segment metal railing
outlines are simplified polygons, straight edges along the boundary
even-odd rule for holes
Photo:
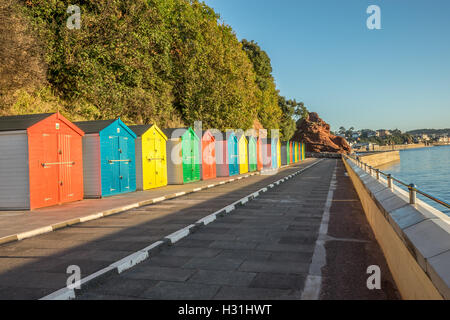
[[[380,180],[381,175],[382,176],[386,177],[387,185],[392,191],[394,187],[394,182],[395,182],[402,186],[407,188],[409,192],[409,200],[410,204],[415,205],[417,201],[417,193],[445,207],[450,209],[450,204],[427,193],[417,188],[416,184],[408,184],[400,180],[395,178],[390,174],[385,173],[378,169],[376,169],[366,163],[362,162],[359,157],[345,155],[345,157],[353,160],[359,167],[372,176],[374,176],[374,172],[377,180]]]

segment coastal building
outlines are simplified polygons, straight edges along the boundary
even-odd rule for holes
[[[136,134],[137,138],[135,142],[136,162],[136,182],[137,190],[147,190],[161,187],[167,185],[167,167],[166,148],[167,136],[155,125],[138,125],[128,127]]]
[[[263,169],[263,138],[260,136],[259,135],[256,139],[257,153],[257,171],[262,171]]]
[[[380,129],[382,130],[377,130],[376,132],[376,136],[379,137],[383,138],[391,135],[391,132],[388,130]]]
[[[83,168],[82,143],[83,131],[58,113],[50,114],[40,114],[0,117],[0,147],[2,151],[0,155],[0,210],[31,210],[79,200],[83,200]]]
[[[116,195],[136,191],[136,174],[135,151],[135,144],[136,134],[130,129],[119,119],[115,120],[107,120],[75,122],[75,125],[82,129],[85,133],[83,140],[83,164],[84,192],[85,198],[98,198]]]
[[[268,138],[264,138],[263,140],[262,138],[262,144],[263,148],[262,149],[263,169],[268,170],[269,170],[273,169],[272,164],[272,158],[273,160],[272,154],[274,147],[271,145],[273,145],[273,141],[272,140]]]
[[[201,180],[207,180],[211,179],[216,178],[217,174],[216,163],[216,139],[213,134],[210,130],[205,130],[207,131],[203,131],[201,140],[200,157],[201,157],[200,166]]]
[[[247,150],[248,156],[248,166],[249,172],[254,172],[258,170],[258,157],[257,150],[258,152],[257,144],[257,140],[254,136],[250,135],[251,136],[246,136],[246,138],[248,142],[248,152]]]
[[[195,133],[193,129],[189,127],[190,128],[184,128],[164,129],[163,131],[167,138],[166,154],[167,162],[168,184],[176,185],[186,184],[201,180],[200,167],[200,138]]]
[[[243,132],[239,132],[235,134],[238,141],[239,166],[239,172],[240,174],[244,174],[249,172],[248,157],[248,141]]]
[[[290,158],[289,150],[290,142],[288,141],[286,142],[281,142],[281,165],[284,166],[289,164],[290,162],[289,158]]]
[[[239,174],[239,164],[238,141],[236,136],[233,131],[228,131],[226,132],[216,132],[214,133],[216,144],[215,143],[216,151],[216,168],[218,177],[227,177],[237,175]]]

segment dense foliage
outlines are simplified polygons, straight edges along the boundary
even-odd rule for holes
[[[70,30],[66,25],[68,17],[67,8],[73,2],[66,0],[6,0],[16,4],[15,9],[28,19],[35,38],[40,40],[42,52],[34,56],[42,56],[45,79],[31,89],[19,85],[14,93],[15,100],[12,106],[0,101],[0,113],[23,113],[59,109],[71,119],[99,119],[121,117],[126,121],[136,123],[156,122],[161,126],[193,125],[194,121],[202,120],[204,127],[249,129],[257,119],[266,129],[280,128],[283,136],[288,139],[293,133],[296,102],[280,97],[276,88],[269,56],[255,43],[244,40],[241,44],[230,27],[220,22],[219,17],[211,8],[196,0],[77,0],[81,10],[81,30]],[[27,63],[23,63],[18,69],[28,69]]]

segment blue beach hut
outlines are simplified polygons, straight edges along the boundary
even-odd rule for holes
[[[278,145],[278,139],[276,138],[271,138],[271,153],[272,161],[271,159],[272,169],[277,169],[278,167],[278,159],[277,154],[278,156],[278,149],[277,151]]]
[[[136,191],[136,175],[135,146],[136,134],[130,129],[119,119],[115,120],[108,120],[76,122],[76,125],[86,133],[83,139],[83,162],[84,192],[85,198],[98,198],[112,196]]]

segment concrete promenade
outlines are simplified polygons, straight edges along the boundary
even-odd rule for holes
[[[255,175],[260,173],[250,173],[248,174],[225,178],[218,178],[205,181],[201,181],[185,185],[171,185],[156,189],[130,193],[102,199],[88,199],[81,201],[30,211],[0,211],[0,244],[19,240],[55,230],[69,225],[73,225],[82,222],[101,218],[116,213],[125,211],[130,208],[134,208],[197,191],[206,188],[232,182]]]
[[[23,216],[9,216],[23,230],[28,230],[34,224],[26,225],[26,221],[38,221],[41,213],[45,219],[46,214],[57,223],[66,220],[68,215],[73,214],[72,207],[84,206],[85,210],[79,210],[78,215],[90,214],[98,209],[86,203],[108,206],[119,206],[125,202],[136,201],[136,196],[141,201],[158,196],[163,196],[190,189],[205,187],[205,189],[176,198],[134,209],[99,219],[78,224],[23,240],[0,245],[0,299],[36,299],[41,298],[65,286],[68,275],[65,273],[69,265],[79,265],[82,271],[83,278],[127,256],[172,233],[181,229],[245,196],[311,164],[317,160],[310,159],[302,163],[282,169],[275,175],[256,175],[212,188],[207,188],[214,180],[183,186],[172,186],[156,190],[100,200],[87,201],[49,209],[45,211],[35,211]],[[228,179],[216,179],[222,181]]]
[[[234,299],[243,300],[290,299],[399,299],[398,294],[382,253],[372,233],[352,184],[340,160],[326,160],[275,188],[220,219],[204,227],[131,269],[120,274],[111,275],[86,288],[78,298],[82,300],[91,299]],[[381,268],[382,290],[368,290],[366,283],[368,277],[367,268],[375,264]]]

